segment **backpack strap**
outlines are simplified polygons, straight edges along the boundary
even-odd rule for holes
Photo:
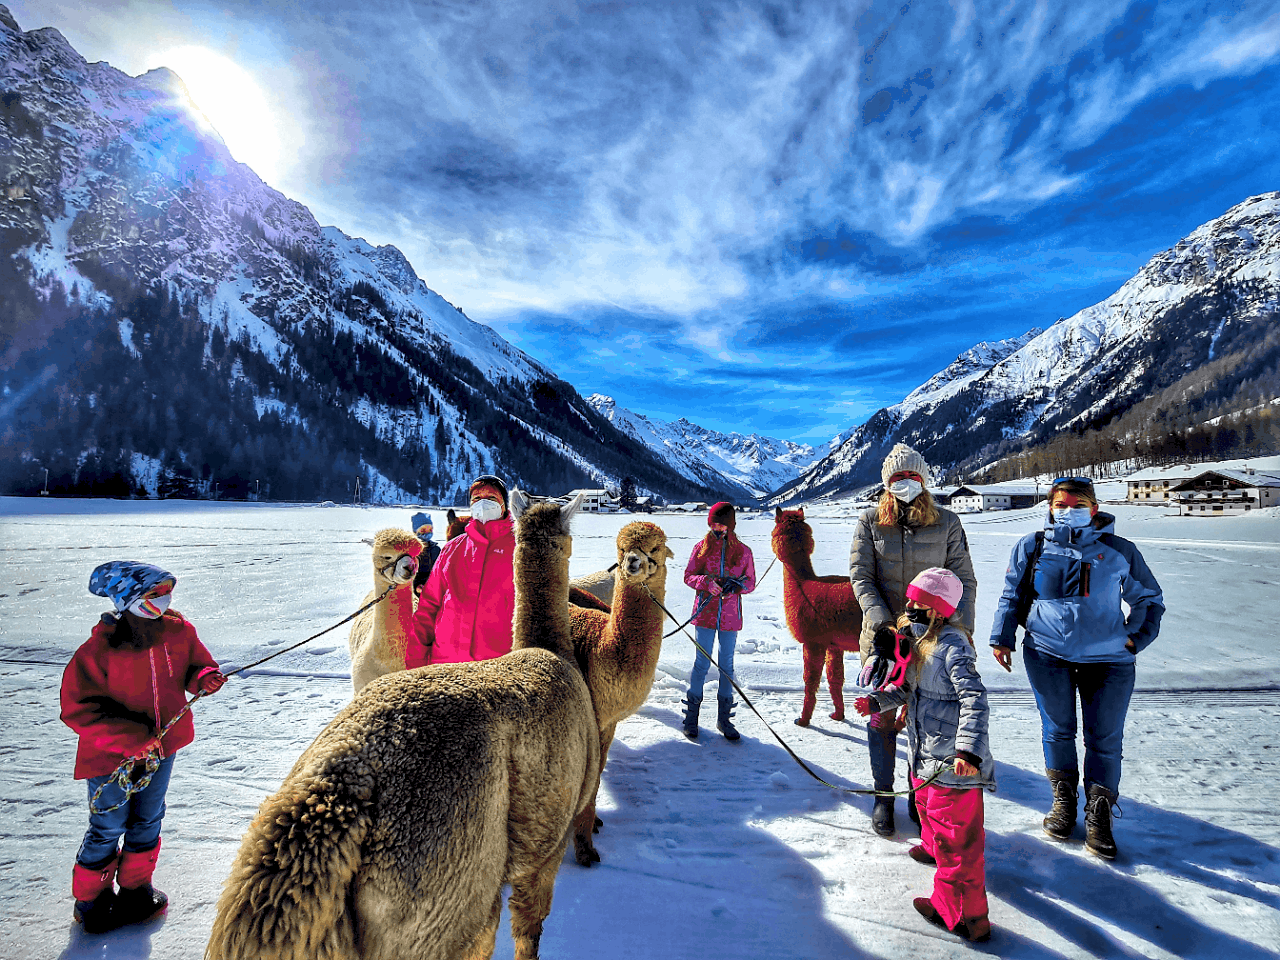
[[[1040,530],[1035,533],[1034,546],[1028,555],[1026,564],[1018,587],[1016,612],[1018,625],[1025,628],[1032,603],[1035,598],[1034,575],[1038,560],[1043,550],[1044,536],[1044,531]]]

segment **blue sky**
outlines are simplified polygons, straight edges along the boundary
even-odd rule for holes
[[[1280,15],[1272,2],[1048,2],[538,3],[366,1],[350,4],[223,0],[213,3],[11,1],[8,6],[24,29],[55,25],[82,54],[136,74],[162,62],[193,82],[203,49],[234,63],[248,85],[223,133],[231,150],[272,184],[345,232],[400,247],[432,288],[548,365],[584,393],[605,392],[638,413],[819,443],[896,401],[971,345],[1044,327],[1110,294],[1154,254],[1251,195],[1280,188]]]

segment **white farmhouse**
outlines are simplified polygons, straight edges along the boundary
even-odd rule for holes
[[[999,484],[995,485],[965,485],[958,488],[950,496],[950,508],[959,513],[966,513],[1014,509],[1032,506],[1047,499],[1048,487],[1043,488],[1032,485],[1020,485]]]
[[[582,495],[583,499],[581,507],[581,512],[606,513],[616,511],[619,502],[604,489],[576,489],[567,494],[567,500],[571,502],[575,496]]]
[[[1256,509],[1280,504],[1280,476],[1258,472],[1249,466],[1243,469],[1219,469],[1207,471],[1171,489],[1168,498],[1179,506],[1179,515],[1214,516],[1243,513]]]

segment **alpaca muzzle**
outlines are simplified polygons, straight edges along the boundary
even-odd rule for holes
[[[384,578],[390,581],[401,583],[409,582],[415,576],[418,566],[417,558],[403,553],[394,562],[382,568],[381,573]]]
[[[623,569],[629,579],[652,576],[660,569],[658,563],[645,553],[637,548],[631,548],[623,557]]]

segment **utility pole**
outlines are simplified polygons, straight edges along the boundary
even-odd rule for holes
[[[45,478],[44,488],[41,490],[40,495],[45,496],[49,496],[48,485],[48,478],[49,472],[48,468],[41,468],[44,470]]]
[[[360,480],[358,476],[355,480],[354,495],[353,502],[358,505],[360,502]]]

